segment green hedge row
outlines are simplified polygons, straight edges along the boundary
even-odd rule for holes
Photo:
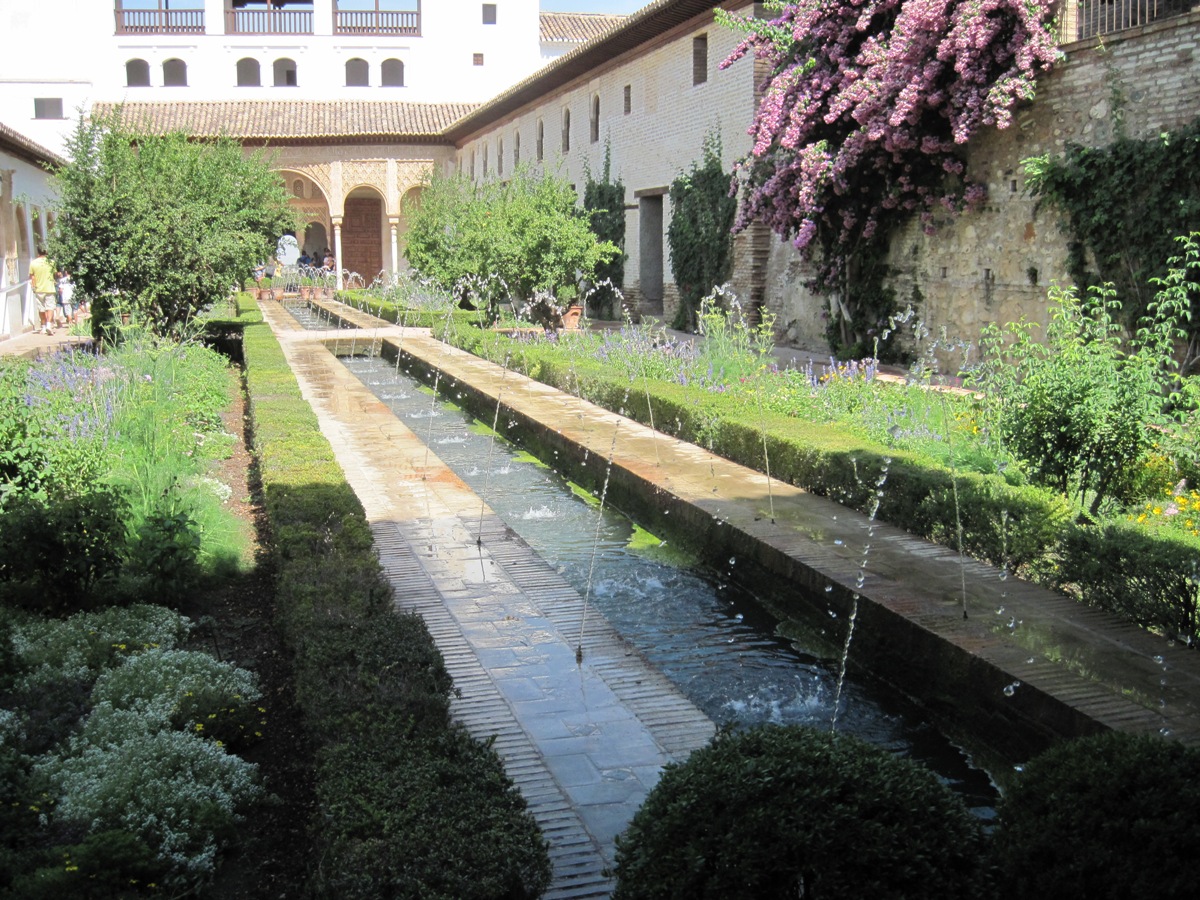
[[[649,425],[651,403],[655,427],[743,465],[762,471],[764,430],[772,477],[867,513],[873,504],[881,477],[887,476],[876,517],[933,541],[956,548],[958,524],[961,520],[963,549],[972,556],[1071,594],[1084,602],[1179,637],[1200,637],[1200,579],[1195,566],[1200,554],[1200,540],[1176,534],[1153,533],[1132,524],[1089,526],[1076,524],[1070,504],[1057,493],[1033,485],[1013,486],[999,476],[952,472],[934,462],[910,452],[888,448],[833,425],[808,423],[777,413],[749,408],[737,398],[661,382],[633,386],[593,360],[577,359],[565,364],[557,351],[546,352],[538,343],[501,342],[494,333],[458,323],[449,338],[455,345],[497,362],[499,354],[508,354],[508,366],[541,381]]]
[[[407,309],[382,299],[367,290],[338,291],[334,297],[339,301],[393,323],[416,328],[429,328],[436,334],[443,334],[449,328],[479,325],[482,314],[478,311],[463,309],[442,310],[434,309]]]
[[[362,507],[346,481],[309,405],[303,400],[275,336],[260,319],[244,329],[243,348],[250,411],[277,576],[277,604],[280,625],[293,653],[297,697],[317,748],[317,790],[322,804],[311,829],[317,846],[312,890],[323,897],[520,898],[540,896],[550,881],[547,847],[519,792],[504,774],[496,753],[474,741],[449,719],[452,682],[421,618],[394,612]],[[243,294],[240,309],[253,316],[257,305]]]

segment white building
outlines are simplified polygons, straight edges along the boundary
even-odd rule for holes
[[[53,222],[53,215],[50,211],[52,197],[47,166],[63,163],[60,157],[12,129],[0,124],[0,278],[0,339],[20,334],[38,320],[28,279],[29,265],[39,244],[43,243]]]
[[[0,56],[0,120],[47,147],[58,150],[78,111],[94,103],[271,101],[297,104],[324,101],[399,101],[413,103],[478,103],[522,79],[553,58],[597,34],[621,17],[539,13],[538,0],[444,0],[435,4],[413,0],[39,0],[35,3],[0,2],[0,28],[4,51]]]

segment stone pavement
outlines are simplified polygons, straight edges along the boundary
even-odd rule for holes
[[[606,897],[612,886],[604,871],[613,861],[614,842],[658,779],[662,766],[709,742],[714,725],[593,612],[586,614],[580,595],[521,541],[323,346],[331,337],[349,351],[353,339],[345,333],[302,331],[276,303],[261,306],[350,483],[364,505],[384,568],[395,589],[397,607],[421,613],[442,652],[461,697],[452,704],[453,713],[478,739],[491,739],[550,843],[555,877],[547,898]],[[403,330],[389,327],[375,333],[400,341]]]

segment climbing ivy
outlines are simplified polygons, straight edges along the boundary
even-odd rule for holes
[[[721,146],[719,136],[711,133],[704,140],[702,162],[693,164],[689,173],[681,173],[670,185],[671,219],[667,235],[673,276],[680,293],[680,302],[673,324],[678,329],[694,331],[701,299],[729,278],[732,270],[732,229],[737,209],[736,199],[730,195],[731,174],[724,171],[721,165]]]
[[[601,318],[613,318],[614,302],[623,283],[625,258],[624,247],[625,234],[624,183],[619,179],[611,181],[611,144],[606,149],[601,180],[594,179],[589,169],[586,173],[583,205],[588,215],[591,229],[600,242],[609,242],[621,251],[609,260],[596,265],[595,282],[598,286],[589,299],[589,314]]]
[[[1070,144],[1059,158],[1049,154],[1024,160],[1022,164],[1030,190],[1062,211],[1068,236],[1068,267],[1073,278],[1082,288],[1111,282],[1130,326],[1144,316],[1156,292],[1150,282],[1167,274],[1168,260],[1178,255],[1177,237],[1195,231],[1200,220],[1200,118],[1185,127],[1147,140],[1120,136],[1109,147],[1091,148]],[[1189,337],[1200,335],[1200,297],[1193,300]]]

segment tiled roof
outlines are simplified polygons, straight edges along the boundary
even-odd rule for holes
[[[243,140],[282,141],[378,138],[400,139],[441,139],[441,132],[454,121],[472,111],[478,104],[458,103],[421,103],[378,101],[310,101],[245,100],[233,101],[168,103],[133,102],[120,105],[124,123],[154,134],[182,130],[198,137],[226,136]],[[94,114],[105,115],[113,111],[115,104],[95,104]]]
[[[56,165],[61,165],[66,162],[62,157],[6,125],[0,122],[0,148],[37,165],[45,163]]]
[[[560,12],[540,12],[541,42],[546,43],[580,43],[588,41],[615,27],[625,20],[626,16],[588,13]]]

